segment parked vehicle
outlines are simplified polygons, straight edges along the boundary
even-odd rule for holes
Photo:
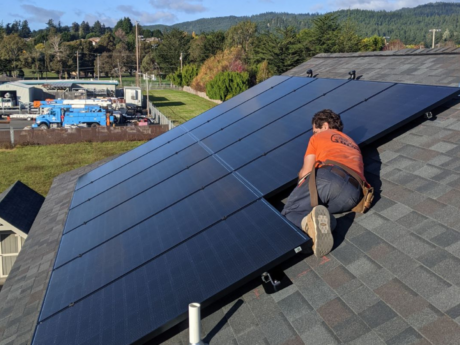
[[[56,128],[70,126],[84,125],[88,127],[107,126],[113,123],[114,117],[108,112],[99,106],[84,106],[84,108],[74,108],[70,105],[60,104],[62,105],[51,105],[49,107],[43,106],[47,109],[45,114],[37,116],[36,123],[32,125],[32,128],[40,128],[44,129],[51,128]]]

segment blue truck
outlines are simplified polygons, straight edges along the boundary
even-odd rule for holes
[[[86,106],[79,108],[75,108],[71,105],[61,104],[50,104],[41,106],[40,114],[36,119],[36,123],[32,125],[32,128],[39,128],[43,129],[52,128],[56,128],[75,125],[85,125],[88,127],[106,126],[112,124],[114,119],[113,116],[104,109],[99,106]]]

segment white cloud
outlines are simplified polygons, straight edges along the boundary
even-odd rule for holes
[[[114,27],[116,24],[118,20],[113,18],[108,17],[101,13],[97,12],[93,14],[85,14],[84,19],[84,21],[88,22],[90,25],[94,25],[95,22],[98,21],[108,27]]]
[[[8,13],[9,16],[13,18],[27,19],[22,15],[14,13]]]
[[[200,4],[196,4],[196,2],[201,2],[201,0],[149,0],[150,4],[157,9],[166,9],[176,11],[184,12],[189,14],[203,12],[207,10],[205,7]]]
[[[328,2],[332,9],[351,9],[374,10],[381,10],[392,11],[397,10],[403,8],[411,8],[431,2],[434,0],[368,0],[333,0]],[[455,2],[454,0],[450,0],[450,2]]]
[[[319,12],[325,10],[325,5],[320,3],[310,7],[309,10],[310,13],[314,13]]]
[[[64,14],[64,12],[60,11],[47,9],[26,4],[20,7],[25,11],[27,16],[27,20],[32,23],[37,23],[46,24],[51,18],[55,23],[59,21]]]
[[[147,24],[168,23],[172,23],[177,21],[177,16],[170,12],[158,11],[154,13],[150,13],[136,10],[131,6],[121,5],[116,8],[121,12],[127,13],[132,16],[142,24],[146,25]]]

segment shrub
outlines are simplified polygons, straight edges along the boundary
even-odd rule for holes
[[[169,79],[171,83],[172,83],[177,86],[182,86],[182,74],[180,71],[180,69],[179,69],[174,73],[172,73],[167,76],[167,79]]]
[[[215,78],[206,85],[206,93],[209,98],[214,99],[218,99],[222,101],[227,100],[248,89],[249,85],[249,74],[246,72],[222,72],[217,74]]]
[[[193,80],[197,75],[198,73],[198,69],[196,65],[190,64],[192,65],[185,65],[181,73],[180,68],[174,73],[168,75],[168,78],[174,85],[179,86],[190,86]]]
[[[193,80],[198,74],[198,69],[196,65],[192,64],[191,64],[183,67],[182,76],[182,86],[190,86]]]

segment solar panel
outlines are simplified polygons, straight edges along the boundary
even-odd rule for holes
[[[175,319],[180,320],[185,319],[189,301],[204,301],[212,299],[215,295],[232,285],[241,284],[242,277],[252,277],[263,272],[260,268],[278,263],[280,258],[286,259],[286,253],[294,254],[294,250],[298,243],[304,241],[304,235],[294,229],[283,217],[264,202],[259,200],[233,214],[160,255],[107,285],[68,305],[55,314],[45,317],[42,313],[33,344],[128,344],[157,335],[165,324]],[[48,292],[45,303],[45,309],[51,298]]]
[[[145,144],[138,147],[103,165],[80,177],[77,182],[76,187],[77,190],[82,187],[89,184],[107,174],[115,172],[119,168],[152,151],[162,147],[171,141],[185,134],[185,129],[180,126],[173,129],[150,141]]]
[[[149,153],[129,164],[122,167],[112,174],[108,174],[100,178],[97,182],[81,188],[75,192],[72,202],[72,209],[81,204],[96,196],[107,197],[106,191],[113,189],[118,190],[123,187],[128,183],[134,184],[134,187],[145,187],[149,182],[150,175],[152,171],[164,174],[164,171],[157,171],[168,165],[176,163],[187,162],[181,170],[200,161],[205,157],[209,155],[201,145],[193,141],[190,136],[186,135],[170,143],[160,150],[156,150]],[[173,172],[169,169],[172,173],[165,177],[171,176],[179,171]],[[120,194],[118,200],[124,194]]]
[[[230,112],[225,113],[221,116],[217,117],[210,121],[195,129],[191,133],[200,140],[214,133],[247,116],[260,109],[264,110],[264,107],[276,101],[306,85],[315,81],[315,79],[297,78],[291,78],[279,85],[265,92],[259,96],[248,101],[235,108]]]
[[[117,169],[151,151],[154,150],[183,135],[188,131],[195,128],[208,121],[225,113],[235,107],[283,83],[292,78],[283,76],[276,76],[265,81],[259,84],[247,91],[234,97],[228,101],[217,107],[212,108],[198,117],[192,119],[182,126],[176,127],[152,141],[126,153],[116,160],[107,163],[80,177],[77,183],[76,190]]]
[[[259,96],[275,87],[279,86],[283,83],[291,79],[291,77],[283,76],[278,76],[265,80],[265,81],[234,97],[223,103],[219,107],[215,107],[200,115],[186,122],[183,126],[188,132],[207,122],[208,121],[221,115],[236,107],[241,105],[257,96]]]
[[[276,77],[271,79],[80,178],[76,188],[33,342],[37,344],[127,344],[151,338],[184,319],[190,301],[207,304],[288,257],[294,255],[294,249],[309,239],[263,199],[296,180],[311,132],[311,117],[319,110],[329,108],[341,114],[345,124],[345,131],[359,143],[365,144],[454,96],[459,90],[454,88],[342,80]]]
[[[90,251],[56,270],[51,279],[48,291],[51,296],[50,303],[45,303],[41,317],[45,318],[68,306],[69,302],[78,300],[145,263],[163,254],[178,244],[191,238],[239,209],[248,205],[256,200],[257,196],[246,188],[232,175],[228,175],[180,202],[135,226],[131,230],[120,234],[108,242],[104,242]],[[78,237],[74,246],[82,248]],[[80,271],[85,277],[85,281],[81,280],[82,274],[74,274]],[[93,270],[94,267],[100,267],[104,270]],[[106,256],[108,252],[116,255]],[[120,256],[114,253],[122,253]]]

